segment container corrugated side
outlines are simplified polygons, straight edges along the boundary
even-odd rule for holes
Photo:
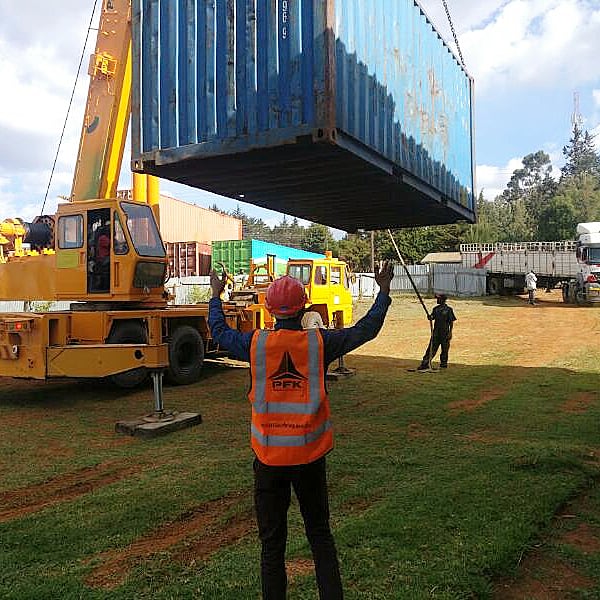
[[[202,3],[166,0],[133,0],[134,63],[132,168],[269,208],[347,230],[471,221],[475,218],[472,131],[472,82],[414,0],[285,0],[224,0]]]

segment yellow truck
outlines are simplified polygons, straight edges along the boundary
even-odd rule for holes
[[[307,307],[319,313],[326,327],[340,328],[351,323],[353,303],[350,286],[352,275],[346,262],[333,257],[331,252],[327,252],[323,258],[315,259],[290,259],[287,264],[286,274],[299,280],[305,287],[308,300]],[[264,299],[269,283],[275,279],[273,257],[267,256],[267,264],[253,265],[248,280],[239,288],[232,291],[230,298],[231,305],[244,306],[254,311],[254,328],[271,328],[273,324],[272,317],[264,309]],[[231,282],[235,282],[235,277],[230,277]]]

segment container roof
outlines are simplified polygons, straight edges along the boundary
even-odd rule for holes
[[[448,263],[461,263],[462,261],[461,252],[439,252],[437,253],[430,253],[425,256],[421,261],[422,264],[431,263],[445,264]]]

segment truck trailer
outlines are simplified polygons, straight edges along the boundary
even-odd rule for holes
[[[520,242],[485,244],[461,244],[460,250],[463,267],[485,269],[487,282],[487,292],[500,295],[523,293],[525,286],[525,275],[532,269],[536,275],[538,287],[549,289],[561,286],[563,299],[567,303],[587,304],[600,302],[600,222],[579,223],[576,231],[578,238],[574,241],[540,242]]]

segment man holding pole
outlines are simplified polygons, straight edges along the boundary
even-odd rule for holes
[[[434,323],[430,341],[421,363],[417,370],[426,370],[431,368],[431,363],[441,345],[440,368],[447,368],[448,364],[448,356],[452,334],[453,324],[456,319],[452,308],[446,304],[447,297],[443,294],[436,294],[436,298],[437,304],[427,318]]]

